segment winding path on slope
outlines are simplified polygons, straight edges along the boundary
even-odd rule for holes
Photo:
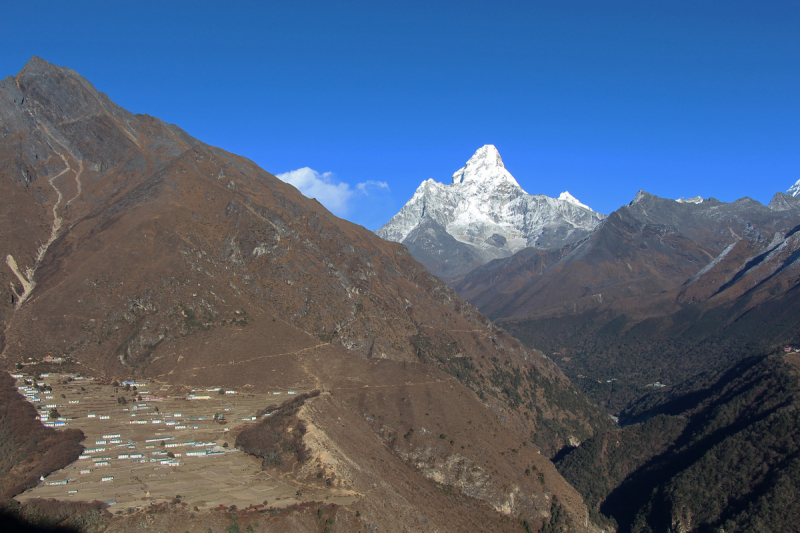
[[[24,273],[20,271],[18,264],[10,253],[6,258],[6,263],[18,279],[22,287],[22,294],[18,293],[12,282],[11,289],[16,299],[15,304],[15,310],[20,308],[25,301],[29,298],[36,285],[34,278],[35,273],[44,258],[49,247],[58,237],[64,219],[58,214],[58,209],[63,199],[62,191],[56,186],[56,181],[68,172],[74,172],[77,192],[65,205],[65,208],[82,194],[82,184],[79,178],[83,172],[83,162],[72,156],[67,148],[52,135],[46,126],[42,124],[42,130],[51,141],[49,144],[64,163],[66,168],[48,180],[49,184],[56,191],[57,199],[52,209],[53,219],[50,236],[46,242],[39,245],[34,265],[25,269]],[[68,157],[72,157],[78,164],[77,172],[70,164]],[[58,150],[55,145],[59,146],[65,151],[67,155]]]

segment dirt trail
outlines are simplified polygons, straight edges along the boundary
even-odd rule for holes
[[[82,161],[78,160],[79,167],[78,171],[75,176],[76,186],[77,191],[75,195],[65,204],[65,208],[67,207],[82,194],[82,184],[80,180],[80,177],[84,170]]]
[[[368,388],[371,389],[379,389],[402,388],[427,385],[432,385],[438,383],[446,383],[448,382],[438,379],[423,381],[411,381],[400,383],[378,385],[358,384],[360,385],[347,386],[337,385],[335,390],[359,390]]]
[[[57,193],[57,200],[53,207],[53,221],[50,238],[38,247],[36,262],[33,271],[40,264],[48,248],[57,237],[62,225],[63,220],[58,213],[58,208],[63,199],[63,195],[59,188],[56,186],[55,181],[69,171],[73,171],[68,159],[51,144],[53,148],[65,164],[66,168],[58,174],[50,178],[49,182],[51,186]],[[52,137],[47,128],[42,127],[46,134],[60,146],[62,145]]]
[[[34,265],[25,269],[25,273],[21,272],[16,261],[10,253],[6,258],[6,263],[18,279],[23,291],[19,294],[11,282],[11,289],[15,297],[15,309],[19,309],[30,296],[36,285],[34,278],[35,273],[50,246],[58,237],[64,220],[59,214],[58,209],[64,198],[62,192],[56,185],[56,181],[70,171],[75,174],[77,193],[66,203],[65,208],[81,195],[82,189],[80,177],[83,172],[83,162],[73,157],[78,163],[77,172],[71,165],[68,158],[72,157],[68,149],[51,134],[46,126],[42,125],[42,130],[53,142],[49,144],[64,163],[66,168],[48,180],[49,184],[56,191],[57,199],[52,209],[53,219],[50,236],[46,242],[39,245]],[[67,155],[58,150],[55,145],[59,146],[65,151]]]
[[[290,355],[298,355],[303,352],[310,351],[330,344],[330,342],[326,342],[294,351],[265,355],[231,362],[220,363],[212,365],[193,367],[187,370],[190,371],[203,370],[205,369],[223,367],[229,367],[233,365],[237,365],[249,363],[256,361]],[[177,366],[166,373],[155,375],[150,378],[154,380],[166,376],[174,374],[178,368]]]

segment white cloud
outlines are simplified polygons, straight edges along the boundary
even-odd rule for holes
[[[356,189],[363,194],[369,194],[368,188],[376,188],[389,190],[388,183],[384,182],[377,181],[371,180],[367,180],[366,182],[362,182],[357,185]]]
[[[349,184],[335,181],[333,172],[319,173],[307,166],[296,170],[276,175],[279,179],[296,187],[301,193],[307,197],[316,199],[327,208],[338,216],[344,216],[348,209],[348,202],[354,193],[350,188]]]
[[[296,187],[301,193],[307,197],[316,199],[323,205],[337,216],[344,217],[348,214],[351,208],[351,201],[356,194],[369,196],[371,190],[380,189],[390,190],[388,184],[384,182],[369,180],[359,183],[352,189],[348,183],[338,181],[334,173],[330,172],[320,173],[308,167],[304,167],[299,169],[276,175],[279,179]]]

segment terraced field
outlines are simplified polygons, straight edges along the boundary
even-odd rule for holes
[[[54,404],[64,428],[80,428],[86,436],[84,453],[78,461],[52,474],[37,487],[17,496],[20,501],[35,498],[109,502],[112,510],[139,507],[179,496],[191,506],[202,510],[220,505],[244,507],[267,503],[271,507],[282,507],[305,501],[327,501],[344,504],[354,500],[353,493],[325,486],[321,483],[301,485],[278,470],[262,470],[260,460],[234,448],[235,435],[244,425],[254,423],[257,411],[274,404],[279,404],[301,391],[239,391],[223,393],[216,387],[198,390],[150,382],[136,384],[135,390],[65,374],[51,374],[36,381],[51,386],[53,391],[39,395],[43,421]],[[17,380],[19,386],[24,386],[24,377]],[[44,423],[59,423],[54,419]]]

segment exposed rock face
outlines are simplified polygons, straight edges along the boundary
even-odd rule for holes
[[[724,249],[718,256],[685,283],[678,294],[678,302],[691,303],[710,300],[717,302],[733,300],[748,293],[751,305],[777,294],[783,294],[800,282],[800,225],[787,231],[778,231],[773,234],[771,239],[766,236],[762,239],[754,241],[742,238]]]
[[[155,118],[125,112],[74,72],[35,58],[17,75],[0,83],[0,192],[5,206],[0,211],[0,251],[6,260],[0,272],[3,366],[47,355],[67,356],[89,374],[109,378],[142,378],[172,383],[231,386],[260,393],[268,387],[306,389],[323,386],[354,402],[371,383],[370,373],[379,363],[393,370],[373,392],[377,402],[389,395],[388,388],[427,387],[431,394],[416,396],[407,404],[424,413],[430,401],[443,406],[457,389],[464,409],[481,410],[481,419],[495,420],[504,429],[490,449],[459,451],[474,460],[525,444],[551,456],[573,439],[580,441],[610,424],[543,353],[527,348],[491,323],[411,257],[406,248],[341,219],[244,158],[207,145]],[[535,513],[540,524],[549,509],[545,491],[560,494],[577,524],[584,524],[585,507],[557,474],[546,486],[523,483],[538,495],[513,513]],[[360,433],[352,427],[336,444],[349,447],[352,460],[365,461],[352,437]],[[333,417],[317,420],[317,428],[331,437],[336,424]],[[515,483],[510,465],[498,487]],[[392,468],[406,469],[399,452],[386,452],[399,462]],[[422,366],[425,371],[404,373],[403,364]],[[383,423],[401,426],[389,409]],[[364,420],[351,401],[349,418]],[[442,427],[457,427],[464,421],[440,420]],[[446,462],[452,452],[444,449],[437,460]],[[504,237],[498,233],[491,241],[502,247]],[[432,508],[417,514],[432,516]],[[446,515],[437,524],[451,523]]]
[[[769,207],[775,211],[786,210],[797,210],[800,206],[800,198],[795,195],[792,195],[780,193],[776,193],[770,202]]]
[[[388,240],[405,244],[415,257],[433,274],[446,278],[461,275],[493,259],[507,257],[527,247],[547,249],[557,248],[584,238],[605,216],[593,211],[566,192],[556,199],[541,195],[528,195],[505,168],[499,153],[493,145],[486,145],[477,150],[464,167],[455,172],[448,186],[430,179],[422,183],[412,198],[389,222],[375,233]]]

